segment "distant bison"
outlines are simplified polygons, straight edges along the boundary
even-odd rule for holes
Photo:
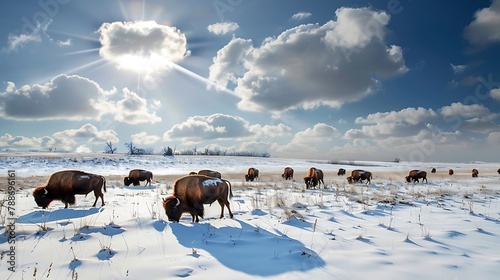
[[[473,178],[478,177],[478,173],[479,173],[477,169],[472,169],[472,176]]]
[[[207,176],[221,179],[222,177],[220,172],[212,170],[205,169],[203,170],[199,170],[197,174],[199,175],[203,175]],[[195,174],[197,173],[192,172],[190,172]],[[190,174],[192,175],[194,174]]]
[[[343,168],[339,168],[338,172],[337,173],[338,176],[345,175],[346,174],[346,170]]]
[[[436,168],[432,168],[431,173],[436,173]]]
[[[448,175],[449,173],[449,175],[453,175],[454,173],[453,169],[449,169]]]
[[[349,183],[362,182],[364,181],[362,180],[367,180],[367,184],[371,183],[372,175],[372,173],[368,171],[356,169],[356,170],[351,171],[350,176],[345,179],[347,179]]]
[[[293,178],[294,170],[290,167],[285,167],[282,175],[282,178],[286,180],[293,180]]]
[[[204,213],[204,208],[203,204],[211,204],[217,200],[221,207],[220,219],[224,217],[224,204],[227,208],[232,219],[233,215],[230,209],[229,199],[233,196],[230,182],[222,179],[203,175],[190,175],[177,179],[173,186],[173,195],[163,199],[163,206],[169,221],[179,222],[180,219],[183,213],[190,213],[192,217],[192,222],[199,222],[199,217],[203,219]]]
[[[500,174],[500,169],[497,170],[498,174]]]
[[[245,174],[245,179],[248,183],[248,181],[253,181],[257,179],[258,179],[259,175],[259,170],[255,168],[251,167],[247,170],[247,174]]]
[[[138,186],[140,185],[140,181],[146,181],[145,187],[149,184],[150,187],[152,178],[153,180],[153,176],[152,172],[146,170],[138,169],[134,169],[130,171],[128,176],[124,178],[124,185],[126,186],[130,186],[128,185],[133,184],[134,186]]]
[[[322,183],[324,188],[325,187],[324,180],[323,182],[324,176],[324,174],[322,170],[314,167],[311,167],[308,171],[308,173],[306,177],[304,177],[304,181],[306,186],[306,189],[316,188],[316,186],[321,186]]]
[[[423,183],[424,179],[427,184],[427,179],[426,177],[427,173],[426,171],[418,170],[411,170],[408,175],[408,176],[405,177],[407,182],[419,182],[419,178],[420,180],[421,178]]]
[[[64,171],[58,171],[51,175],[46,185],[36,187],[33,193],[36,204],[44,209],[46,209],[53,200],[59,200],[65,203],[65,208],[68,208],[68,204],[74,205],[76,201],[75,194],[86,195],[93,191],[95,196],[95,200],[92,206],[95,207],[98,199],[100,196],[102,202],[102,206],[105,206],[102,189],[106,192],[106,181],[103,176],[76,170],[68,170]]]

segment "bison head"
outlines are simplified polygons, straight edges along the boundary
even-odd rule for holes
[[[44,209],[46,209],[48,206],[53,200],[53,199],[48,190],[46,187],[38,187],[34,190],[33,194],[36,204]]]
[[[182,209],[182,205],[179,199],[173,196],[171,196],[163,200],[163,206],[165,210],[165,212],[169,220],[170,221],[179,222],[183,212]]]
[[[405,177],[407,182],[410,183],[412,178],[413,177],[407,176]]]
[[[124,177],[124,184],[125,186],[129,186],[133,181],[128,177]]]

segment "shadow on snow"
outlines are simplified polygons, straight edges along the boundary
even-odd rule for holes
[[[181,245],[190,248],[200,249],[208,252],[222,264],[231,269],[237,270],[251,275],[266,276],[271,276],[293,271],[305,271],[324,266],[325,262],[319,255],[305,246],[302,242],[292,239],[284,234],[274,234],[260,228],[257,228],[243,221],[235,220],[240,224],[241,228],[232,227],[228,226],[217,228],[209,224],[197,224],[169,223],[172,231]],[[192,238],[195,236],[200,236],[200,238]]]
[[[61,220],[66,220],[70,219],[81,218],[95,214],[105,210],[102,208],[93,207],[88,209],[73,209],[75,208],[58,209],[53,211],[41,210],[34,211],[21,216],[16,220],[16,223],[21,223],[32,224],[49,222]]]

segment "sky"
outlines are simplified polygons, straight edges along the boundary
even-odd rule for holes
[[[110,141],[119,152],[126,152],[125,142],[160,153],[165,146],[177,150],[269,153],[272,157],[341,160],[389,160],[461,162],[477,161],[498,162],[500,147],[500,70],[498,66],[500,46],[500,1],[422,1],[400,0],[374,1],[263,1],[259,0],[169,1],[110,1],[42,0],[19,3],[8,0],[0,4],[0,151],[40,151],[101,152]]]

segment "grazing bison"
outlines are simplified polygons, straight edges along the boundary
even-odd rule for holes
[[[407,182],[419,182],[419,178],[420,180],[421,178],[423,183],[424,179],[427,184],[427,179],[426,177],[427,173],[426,171],[418,170],[411,170],[408,175],[408,176],[405,177]]]
[[[203,204],[211,204],[215,201],[218,201],[221,207],[221,213],[220,218],[223,218],[224,214],[224,204],[227,208],[232,219],[233,215],[230,209],[229,199],[233,196],[230,182],[222,179],[203,175],[190,175],[177,179],[173,186],[173,195],[163,199],[163,206],[169,221],[179,222],[180,218],[183,213],[190,213],[192,217],[192,222],[199,222],[199,217],[203,218],[204,214],[204,208]]]
[[[448,175],[449,173],[449,175],[453,175],[454,173],[453,169],[449,169]]]
[[[307,189],[315,188],[317,186],[321,184],[323,184],[323,188],[325,185],[323,180],[324,176],[323,171],[314,167],[311,167],[308,171],[308,173],[306,177],[304,177],[304,181]]]
[[[245,175],[245,179],[248,183],[248,181],[252,181],[256,180],[259,176],[259,170],[255,168],[251,167],[250,167]]]
[[[205,170],[207,169],[198,171],[197,175],[204,175],[209,177],[213,177],[221,179],[222,177],[220,172],[211,170]],[[197,173],[191,172],[192,173],[196,174]]]
[[[364,181],[362,180],[367,180],[367,184],[370,184],[371,182],[372,177],[372,173],[368,171],[356,169],[356,170],[351,171],[350,176],[345,179],[347,179],[349,183],[362,182]]]
[[[472,169],[472,176],[473,178],[478,177],[478,173],[479,173],[477,169]]]
[[[286,180],[293,180],[293,176],[294,170],[290,167],[285,167],[282,175],[282,178]]]
[[[134,169],[130,171],[128,176],[124,178],[124,185],[126,186],[130,186],[128,185],[133,184],[134,186],[138,186],[140,185],[140,181],[146,181],[145,187],[149,184],[150,187],[152,178],[153,180],[153,176],[152,172],[146,170],[138,169]]]
[[[337,175],[339,176],[344,175],[346,174],[346,170],[344,168],[340,168],[338,171]]]
[[[105,206],[102,189],[106,192],[106,181],[103,176],[76,170],[69,170],[65,171],[59,171],[51,175],[46,185],[36,187],[33,193],[36,204],[44,209],[46,209],[53,200],[60,200],[65,204],[65,208],[68,208],[68,204],[74,205],[76,200],[75,197],[76,194],[86,195],[93,191],[95,196],[93,207],[95,207],[98,199],[100,196],[102,202],[102,206]]]
[[[431,173],[436,173],[436,169],[434,168],[432,168]]]

